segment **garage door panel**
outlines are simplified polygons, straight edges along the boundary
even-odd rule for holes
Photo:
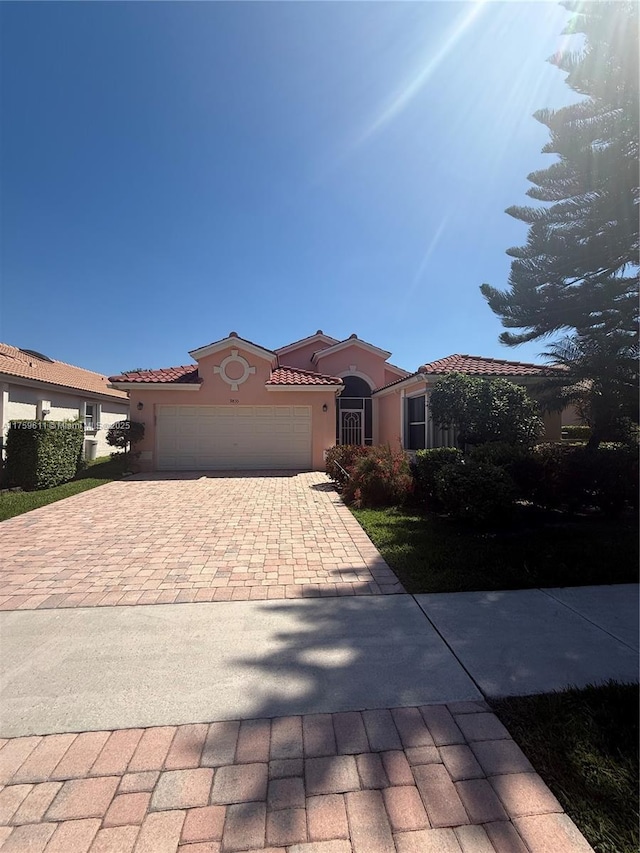
[[[278,468],[302,469],[311,467],[311,408],[303,406],[177,406],[158,408],[157,432],[158,469],[163,470],[206,470]]]

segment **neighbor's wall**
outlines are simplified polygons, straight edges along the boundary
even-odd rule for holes
[[[585,426],[584,421],[579,414],[575,405],[569,405],[561,412],[561,420],[562,426]]]
[[[160,390],[149,388],[132,389],[130,393],[130,404],[134,419],[145,424],[144,440],[135,447],[142,452],[140,463],[143,471],[153,471],[157,468],[156,447],[156,423],[158,406],[176,406],[312,406],[312,465],[315,470],[324,470],[324,451],[335,444],[335,392],[294,390],[270,391],[264,387],[271,374],[271,362],[243,350],[240,341],[238,344],[200,360],[198,364],[199,373],[203,381],[196,391]],[[230,354],[233,348],[257,370],[235,391],[213,370]],[[144,405],[141,411],[137,410],[138,401]],[[327,405],[327,412],[322,411],[323,405]]]
[[[562,414],[559,412],[555,412],[551,413],[543,413],[544,433],[541,440],[547,442],[551,442],[560,441],[562,437]]]
[[[3,434],[5,438],[10,421],[21,419],[36,420],[41,414],[43,408],[50,411],[44,420],[53,421],[74,420],[84,415],[84,403],[93,403],[101,407],[99,415],[100,429],[86,434],[85,449],[88,441],[98,440],[97,455],[104,456],[115,450],[106,443],[106,436],[109,426],[116,421],[126,419],[129,412],[129,404],[127,400],[107,399],[97,399],[89,394],[73,393],[17,385],[10,383],[8,387],[7,404],[3,408]]]

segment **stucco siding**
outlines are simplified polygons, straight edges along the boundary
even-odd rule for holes
[[[377,402],[378,416],[378,439],[380,444],[387,444],[395,449],[402,441],[401,435],[402,431],[401,420],[401,398],[400,391],[395,391],[386,395],[376,398]]]
[[[313,369],[326,374],[336,376],[350,373],[367,376],[374,389],[385,384],[385,362],[383,357],[365,350],[354,343],[336,352],[318,357],[317,366]],[[355,369],[351,370],[352,365]]]

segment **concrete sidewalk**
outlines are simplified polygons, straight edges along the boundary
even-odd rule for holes
[[[7,612],[0,615],[2,713],[0,735],[4,737],[279,716],[396,707],[535,693],[615,679],[637,681],[638,589],[637,585],[567,589],[314,599]]]
[[[637,680],[637,586],[409,596],[405,594],[341,598],[13,611],[0,614],[2,710],[0,725],[0,813],[1,853],[165,853],[213,853],[254,850],[296,853],[588,853],[592,849],[481,697],[532,692],[614,678]]]
[[[416,595],[416,600],[484,695],[489,698],[540,693],[603,682],[609,679],[630,682],[638,681],[638,584],[608,586]]]
[[[307,713],[346,711],[479,699],[481,694],[409,594],[289,601],[239,602],[7,612],[0,615],[2,713],[0,736],[4,737],[276,716]]]

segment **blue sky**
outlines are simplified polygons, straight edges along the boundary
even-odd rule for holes
[[[524,242],[527,228],[503,213],[507,205],[525,202],[526,174],[552,161],[539,153],[548,132],[530,116],[538,108],[559,106],[573,99],[562,74],[545,60],[564,43],[560,34],[569,14],[554,2],[334,3],[2,3],[2,287],[0,340],[108,374],[136,367],[159,367],[189,362],[188,351],[234,331],[271,348],[322,329],[336,338],[356,334],[393,352],[392,361],[407,368],[457,352],[533,361],[545,346],[540,342],[509,350],[497,342],[501,326],[478,292],[482,282],[505,286],[510,263],[504,249]]]

